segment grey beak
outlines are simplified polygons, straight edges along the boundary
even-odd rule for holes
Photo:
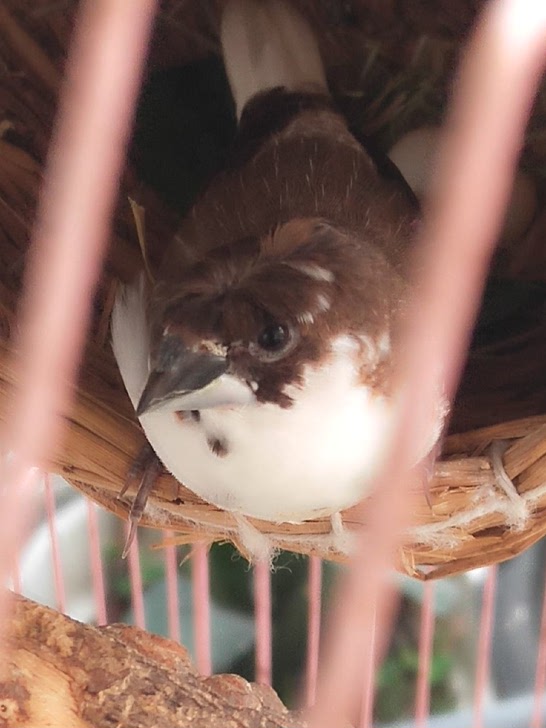
[[[136,411],[138,417],[146,413],[162,408],[170,402],[205,387],[226,372],[228,365],[226,358],[207,353],[197,353],[184,349],[177,352],[176,356],[169,361],[169,366],[162,370],[156,368],[151,371],[139,401]]]

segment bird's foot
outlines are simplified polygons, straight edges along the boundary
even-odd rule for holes
[[[161,462],[150,445],[146,442],[134,460],[128,471],[124,485],[118,496],[119,500],[136,481],[137,491],[131,506],[128,518],[130,526],[122,554],[122,558],[126,558],[132,543],[135,537],[137,528],[145,509],[150,494],[163,467]]]

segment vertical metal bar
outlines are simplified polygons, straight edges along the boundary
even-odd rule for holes
[[[430,714],[430,672],[433,650],[434,624],[435,619],[434,612],[434,583],[429,581],[424,584],[423,598],[421,610],[419,641],[419,658],[416,690],[415,721],[416,728],[426,728]]]
[[[131,599],[134,617],[134,622],[136,626],[145,629],[145,612],[143,590],[138,541],[138,532],[135,534],[130,546],[127,557],[128,562],[131,593]],[[130,524],[126,523],[126,535],[128,538],[130,531]]]
[[[98,626],[107,624],[107,613],[105,587],[103,568],[100,545],[100,540],[96,507],[89,499],[86,499],[87,511],[87,523],[89,539],[90,559],[90,563],[93,593],[94,597],[96,614],[96,619]]]
[[[270,685],[272,678],[272,626],[271,603],[271,577],[270,566],[267,561],[257,561],[254,567],[254,594],[256,643],[255,658],[255,680],[260,683]]]
[[[543,728],[544,724],[543,720],[544,706],[544,694],[546,683],[546,579],[545,577],[540,629],[535,678],[533,707],[530,728]]]
[[[488,567],[488,572],[483,591],[482,605],[478,643],[474,701],[474,717],[473,728],[483,728],[484,724],[483,712],[484,706],[484,697],[486,693],[490,674],[491,644],[494,619],[495,596],[497,576],[497,566]]]
[[[212,671],[210,628],[210,600],[208,554],[208,547],[204,544],[197,543],[192,546],[192,588],[196,665],[199,672],[203,675],[210,675]]]
[[[315,556],[310,556],[308,560],[308,629],[307,646],[305,699],[306,705],[310,707],[315,704],[316,698],[318,671],[321,625],[322,560]]]
[[[171,639],[180,642],[181,637],[178,588],[177,561],[176,546],[170,545],[164,549],[166,583],[168,632]],[[172,532],[168,531],[164,534],[168,537],[172,537]]]
[[[56,508],[54,495],[49,474],[45,473],[43,477],[46,512],[50,537],[51,552],[54,581],[54,585],[57,607],[60,612],[66,613],[66,597],[64,579],[56,523]]]
[[[377,610],[375,605],[372,611],[371,639],[369,646],[364,656],[366,660],[363,671],[364,677],[362,693],[362,699],[360,711],[360,717],[359,728],[373,728],[373,714],[375,698],[376,676],[376,672],[377,666],[376,662],[377,652]]]

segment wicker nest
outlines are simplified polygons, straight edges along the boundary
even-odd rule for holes
[[[416,486],[415,522],[398,564],[405,572],[422,579],[438,577],[510,558],[539,539],[546,531],[546,325],[544,301],[536,300],[519,312],[517,326],[472,352],[455,407],[451,428],[427,492]],[[461,39],[471,23],[479,2],[446,0],[427,11],[428,3],[402,2],[301,2],[297,3],[309,14],[319,31],[333,86],[346,108],[363,129],[385,145],[405,130],[440,119]],[[25,253],[27,247],[75,4],[72,0],[58,3],[14,0],[0,5],[0,126],[0,419],[5,419],[7,396],[17,377],[8,357]],[[109,346],[109,316],[118,280],[129,280],[142,263],[127,197],[135,198],[146,208],[147,236],[169,237],[177,219],[128,169],[124,179],[108,258],[98,292],[90,338],[63,447],[52,466],[79,490],[121,517],[126,517],[131,500],[117,498],[131,462],[145,441],[124,390]],[[181,542],[231,540],[244,552],[234,516],[204,502],[165,473],[159,480],[141,524],[170,529]],[[216,3],[180,3],[162,2],[150,63],[152,67],[180,64],[216,50]],[[344,555],[334,550],[327,518],[296,525],[251,521],[278,548],[343,560]],[[504,250],[496,264],[501,273],[513,279],[546,279],[546,250],[540,235],[546,221],[539,213],[531,231],[515,250]],[[522,158],[524,166],[534,175],[542,202],[546,129],[543,94],[538,98]],[[361,511],[356,507],[342,514],[347,529],[361,527]],[[355,85],[366,67],[365,89]]]

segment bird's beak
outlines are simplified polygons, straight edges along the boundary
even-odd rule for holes
[[[139,401],[136,411],[137,416],[160,410],[175,411],[196,410],[220,406],[239,406],[251,402],[254,398],[251,390],[245,383],[227,373],[228,363],[225,357],[207,353],[197,353],[185,349],[178,353],[175,361],[168,369],[160,371],[155,369],[151,371]]]

